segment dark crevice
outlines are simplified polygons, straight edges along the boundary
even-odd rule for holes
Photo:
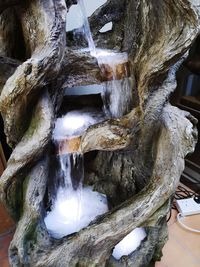
[[[6,136],[4,132],[4,126],[2,116],[0,115],[0,140],[4,153],[6,160],[8,160],[12,152],[12,151],[11,147],[9,147],[6,141]]]

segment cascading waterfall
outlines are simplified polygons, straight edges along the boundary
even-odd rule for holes
[[[127,78],[126,78],[122,80],[117,80],[109,81],[104,84],[104,91],[102,95],[102,97],[104,104],[104,111],[107,116],[108,117],[115,118],[119,118],[126,114],[130,111],[130,107],[132,102],[131,99],[132,95],[130,93],[130,85],[131,81]],[[124,99],[128,99],[125,102]]]
[[[63,176],[63,181],[57,190],[56,198],[52,204],[51,210],[47,215],[45,219],[45,223],[49,232],[50,232],[53,237],[58,238],[77,232],[88,225],[95,217],[108,211],[107,199],[105,195],[93,191],[91,187],[83,187],[84,172],[83,155],[76,152],[71,153],[61,150],[59,145],[64,140],[70,140],[79,136],[91,125],[105,119],[101,116],[93,111],[81,110],[79,111],[74,111],[68,112],[65,116],[58,118],[55,124],[55,128],[53,133],[53,137],[58,149],[58,155],[60,166],[60,172],[59,179]]]
[[[112,75],[112,80],[108,81],[104,83],[104,91],[102,95],[102,99],[104,104],[104,111],[107,117],[117,118],[121,117],[126,114],[131,110],[132,103],[131,81],[128,77],[128,73],[127,68],[125,69],[126,73],[126,77],[123,79],[117,79],[116,65],[123,64],[128,62],[128,58],[127,53],[118,53],[111,51],[107,50],[97,49],[95,46],[86,12],[85,6],[83,0],[78,0],[78,3],[82,12],[83,18],[83,27],[85,36],[87,40],[88,44],[89,51],[92,56],[97,58],[98,64],[103,73],[105,67],[110,67]]]
[[[83,0],[78,0],[78,3],[80,7],[82,13],[83,19],[83,25],[84,33],[88,43],[88,47],[91,55],[92,56],[96,57],[97,53],[96,55],[96,48],[92,35],[90,28],[89,22],[87,16],[85,5]]]
[[[111,79],[104,83],[104,90],[102,94],[102,97],[104,105],[104,111],[107,116],[113,118],[117,118],[121,117],[131,111],[132,105],[132,97],[131,84],[131,80],[128,76],[128,66],[127,68],[128,57],[127,53],[117,53],[112,51],[106,50],[102,50],[97,53],[99,66],[101,67],[102,72],[107,72]],[[118,67],[122,68],[123,65],[124,71],[124,79],[119,79],[119,74],[117,69]]]
[[[69,112],[63,117],[56,120],[53,136],[54,140],[57,146],[60,168],[60,177],[63,177],[63,181],[57,189],[56,197],[53,201],[52,206],[45,219],[45,223],[50,234],[54,237],[58,239],[73,233],[77,232],[88,225],[93,220],[98,216],[108,211],[108,205],[106,196],[97,192],[94,192],[91,187],[83,187],[84,166],[83,161],[84,159],[82,154],[75,152],[71,153],[66,151],[67,145],[63,152],[62,142],[68,141],[81,135],[89,126],[104,120],[105,118],[95,112],[81,110]],[[118,79],[117,66],[128,62],[128,58],[126,53],[117,53],[107,50],[96,49],[87,17],[83,0],[77,0],[81,9],[83,18],[83,24],[84,33],[88,42],[89,51],[92,56],[96,57],[102,72],[110,70],[111,79],[104,83],[104,91],[102,97],[104,104],[104,111],[106,116],[117,118],[122,116],[130,111],[132,102],[131,85],[131,81],[128,77],[128,72],[123,79]],[[136,228],[120,242],[116,245],[113,251],[113,256],[118,260],[124,255],[128,255],[136,250],[146,236],[144,228]]]
[[[84,172],[83,161],[84,159],[83,154],[76,152],[70,153],[66,151],[64,154],[58,149],[59,154],[58,156],[61,174],[60,177],[63,177],[63,187],[68,190],[76,190],[79,188],[81,191],[83,182],[84,176]]]

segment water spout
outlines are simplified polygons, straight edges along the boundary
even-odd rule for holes
[[[102,73],[102,76],[105,76],[108,81],[104,83],[104,91],[102,95],[102,99],[104,103],[104,111],[107,117],[117,118],[121,117],[127,113],[131,110],[133,101],[132,97],[131,84],[131,80],[127,77],[129,77],[128,64],[128,57],[127,53],[116,53],[118,52],[102,49],[97,49],[95,46],[85,8],[84,1],[82,0],[78,0],[79,5],[81,9],[83,17],[83,23],[84,33],[87,40],[90,54],[94,57],[96,57],[97,61]]]
[[[65,116],[57,119],[55,124],[55,128],[53,132],[53,139],[57,147],[60,170],[58,179],[63,179],[63,181],[57,190],[57,194],[52,204],[51,211],[46,215],[45,222],[48,230],[56,239],[78,231],[89,224],[96,216],[108,211],[107,197],[91,190],[93,189],[88,187],[83,187],[84,173],[83,155],[77,152],[72,151],[68,144],[73,140],[78,141],[78,139],[89,126],[106,119],[98,113],[89,110],[69,111]],[[88,48],[91,55],[97,59],[102,75],[106,75],[107,81],[103,84],[104,89],[102,94],[102,98],[104,103],[104,112],[109,117],[120,117],[129,111],[132,99],[130,81],[128,77],[128,57],[126,53],[117,53],[114,51],[98,49],[95,46],[87,16],[85,6],[83,0],[77,0],[82,14],[83,24],[82,28],[88,43]]]
[[[87,16],[85,5],[83,0],[78,0],[78,3],[82,12],[83,18],[83,27],[85,36],[87,39],[89,49],[91,56],[97,57],[96,56],[96,49],[95,45],[90,28],[89,22]]]

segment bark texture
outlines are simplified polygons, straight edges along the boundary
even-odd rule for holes
[[[65,31],[67,9],[77,1],[52,0],[0,1],[0,107],[8,142],[13,150],[6,169],[0,179],[0,198],[18,224],[9,249],[10,266],[52,267],[133,266],[150,266],[150,263],[160,259],[162,248],[167,239],[166,215],[170,207],[169,203],[178,184],[180,176],[184,168],[184,157],[193,151],[197,140],[196,119],[188,113],[170,105],[169,97],[176,87],[176,72],[187,56],[187,51],[199,32],[199,24],[200,4],[195,0],[165,0],[161,1],[147,0],[109,0],[92,15],[89,20],[93,36],[98,47],[109,48],[128,53],[130,72],[134,102],[131,111],[120,118],[107,120],[88,128],[80,139],[79,151],[86,154],[95,153],[95,157],[85,162],[85,183],[94,186],[95,190],[107,194],[111,208],[110,211],[93,222],[88,227],[69,237],[58,240],[53,239],[48,233],[44,223],[49,197],[48,187],[51,163],[51,147],[52,131],[63,97],[64,89],[76,86],[103,83],[106,78],[99,67],[96,59],[88,53],[76,50],[82,46],[72,38],[72,34]],[[114,246],[136,227],[145,227],[147,236],[138,249],[130,255],[117,261],[111,256]],[[105,24],[112,21],[113,29],[105,34],[99,31]],[[23,46],[23,52],[18,48]],[[11,20],[9,15],[13,15]]]

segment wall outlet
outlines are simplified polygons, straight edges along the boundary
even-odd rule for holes
[[[178,209],[182,216],[187,216],[191,215],[198,214],[200,213],[200,204],[196,203],[194,200],[194,198],[188,198],[186,199],[176,200],[176,204]]]

